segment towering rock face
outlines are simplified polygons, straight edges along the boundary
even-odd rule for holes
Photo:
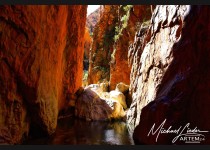
[[[101,16],[100,20],[96,26],[94,33],[93,42],[90,59],[90,63],[88,79],[88,83],[90,84],[99,82],[103,82],[105,80],[110,81],[110,90],[114,90],[117,83],[122,82],[129,84],[130,82],[130,72],[131,68],[128,64],[128,47],[131,42],[133,42],[134,37],[136,32],[140,25],[151,17],[151,10],[149,5],[133,5],[135,6],[129,5],[121,6],[105,5],[104,8],[101,8]],[[119,34],[119,30],[121,30]]]
[[[66,101],[70,100],[72,96],[82,85],[83,69],[84,49],[84,42],[85,26],[86,25],[81,22],[86,22],[87,5],[70,5],[67,12],[68,14],[66,25],[67,31],[65,38],[66,36],[66,45],[64,51],[63,64],[64,68],[63,73],[64,71],[63,80],[63,94],[64,98],[60,106],[60,108],[62,108],[66,106]]]
[[[128,123],[133,124],[136,126],[133,137],[136,144],[173,144],[172,141],[178,134],[160,134],[156,142],[157,133],[154,135],[148,134],[155,122],[154,133],[166,118],[166,121],[162,128],[168,129],[168,127],[172,125],[172,129],[177,129],[181,126],[183,127],[188,123],[190,123],[189,129],[193,129],[196,127],[201,130],[210,130],[210,119],[209,115],[210,95],[210,70],[209,66],[210,62],[210,50],[209,46],[210,36],[210,21],[209,17],[210,13],[210,6],[179,6],[173,5],[171,6],[157,6],[153,14],[151,22],[151,26],[147,34],[144,39],[146,42],[146,46],[136,52],[136,56],[133,65],[138,65],[138,72],[130,75],[136,77],[135,83],[132,84],[131,89],[133,92],[133,101],[130,109],[128,113]],[[131,51],[136,45],[141,47],[141,36],[139,33],[133,46],[131,46]],[[203,144],[210,144],[210,137],[208,133],[200,133],[205,136],[205,140],[200,142]],[[185,144],[178,138],[175,144]],[[182,133],[186,133],[185,129]]]
[[[85,28],[85,24],[80,23],[86,21],[86,6],[75,6],[0,6],[0,142],[13,143],[18,143],[26,136],[27,136],[30,130],[31,134],[36,133],[41,133],[50,134],[54,132],[57,124],[58,111],[65,107],[66,100],[72,92],[73,94],[82,84],[82,68],[84,45],[83,39]]]
[[[150,6],[148,5],[133,5],[130,9],[126,10],[126,8],[130,6],[128,5],[125,6],[120,8],[119,11],[119,18],[118,25],[115,27],[119,29],[117,30],[122,30],[121,33],[117,33],[115,36],[115,40],[114,49],[111,60],[110,67],[110,90],[114,90],[117,84],[117,83],[124,82],[124,83],[129,85],[130,83],[130,76],[131,68],[128,63],[128,50],[129,44],[133,42],[136,31],[140,28],[138,26],[151,18],[151,13]],[[126,28],[123,26],[127,24]]]
[[[92,47],[90,53],[89,65],[88,80],[88,84],[96,83],[105,80],[109,81],[110,75],[109,67],[109,63],[111,59],[111,54],[113,50],[114,37],[115,33],[115,27],[117,20],[117,14],[118,6],[116,5],[104,5],[104,8],[102,9],[102,13],[99,21],[95,27],[93,35],[93,42]]]

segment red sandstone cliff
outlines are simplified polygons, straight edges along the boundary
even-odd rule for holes
[[[104,5],[99,21],[95,27],[93,35],[93,42],[92,47],[90,53],[89,63],[88,80],[88,84],[96,83],[99,82],[103,82],[104,80],[109,81],[110,75],[109,67],[109,63],[111,59],[111,54],[113,50],[114,37],[115,33],[115,27],[117,20],[117,14],[118,6],[116,5]]]
[[[135,52],[132,62],[137,71],[131,73],[132,82],[131,87],[133,101],[130,109],[128,113],[128,123],[133,124],[136,126],[133,137],[136,144],[173,144],[172,139],[177,135],[173,134],[160,134],[156,143],[156,135],[158,134],[147,136],[154,123],[156,124],[155,129],[167,118],[164,128],[166,129],[170,126],[175,129],[181,126],[183,127],[189,122],[191,129],[196,127],[201,130],[210,130],[210,119],[209,115],[210,95],[209,88],[210,90],[210,70],[209,66],[210,62],[210,50],[209,46],[210,36],[210,21],[209,17],[210,13],[210,6],[176,6],[178,5],[165,6],[159,5],[154,11],[150,28],[147,31],[140,30],[137,35],[134,43],[130,48],[130,52]],[[208,133],[207,134],[203,133],[206,139],[200,143],[203,144],[210,144],[210,137]],[[186,144],[179,140],[178,140],[175,144]]]
[[[28,136],[29,130],[31,132],[51,134],[54,132],[57,124],[57,119],[59,110],[63,109],[67,102],[69,95],[73,94],[82,84],[82,79],[83,63],[82,65],[84,46],[84,42],[83,38],[85,30],[85,24],[81,23],[86,21],[86,10],[87,6],[76,5],[66,6],[0,6],[0,140],[9,143],[19,143],[23,137]]]
[[[123,7],[119,8],[119,15],[118,25],[115,27],[119,29],[118,30],[122,29],[121,34],[114,32],[116,33],[115,37],[120,37],[115,41],[114,46],[114,51],[112,55],[110,66],[110,90],[114,90],[117,84],[121,82],[125,82],[124,83],[129,85],[130,83],[130,77],[131,67],[129,66],[128,59],[128,50],[129,44],[133,42],[135,34],[139,27],[143,22],[147,21],[151,18],[151,14],[150,5],[134,5],[128,10],[124,9],[130,5],[126,5]],[[122,27],[126,24],[128,24],[124,28]],[[127,17],[129,19],[123,19]]]

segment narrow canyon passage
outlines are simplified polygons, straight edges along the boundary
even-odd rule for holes
[[[210,144],[210,118],[209,114],[210,98],[210,49],[209,45],[210,37],[210,7],[201,5],[100,5],[90,12],[90,5],[38,5],[34,6],[14,5],[0,5],[0,144],[23,144],[28,145],[32,144],[103,145],[168,144]],[[171,132],[185,126],[189,127],[183,131],[183,136]],[[185,138],[192,135],[197,138]]]

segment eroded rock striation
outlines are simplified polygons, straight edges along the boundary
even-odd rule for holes
[[[76,5],[66,6],[55,6],[51,5],[47,6],[8,6],[0,6],[0,143],[9,143],[11,144],[18,143],[30,133],[37,133],[52,134],[55,130],[57,123],[57,119],[59,110],[63,109],[69,99],[69,95],[76,92],[82,84],[83,61],[84,41],[85,24],[81,23],[86,21],[86,10],[87,6]]]
[[[144,35],[145,37],[142,44],[142,36],[137,34],[136,39],[130,50],[134,52],[137,46],[142,47],[135,52],[135,56],[133,59],[133,63],[138,71],[130,75],[136,78],[132,83],[131,88],[133,101],[130,109],[128,113],[128,123],[132,124],[136,126],[133,137],[136,144],[173,144],[172,141],[176,134],[160,134],[157,141],[156,140],[157,134],[147,136],[154,123],[156,124],[155,129],[166,119],[164,126],[166,130],[170,125],[174,128],[184,127],[189,122],[191,130],[196,127],[201,130],[210,130],[210,119],[209,115],[210,95],[209,91],[210,85],[210,70],[209,66],[210,62],[210,50],[209,46],[210,36],[210,21],[209,17],[210,13],[210,6],[193,6],[185,5],[179,6],[175,5],[165,6],[160,5],[154,10],[151,21],[151,25]],[[208,133],[201,133],[205,136],[205,140],[200,142],[204,144],[210,143],[210,138]],[[174,144],[186,144],[178,139]]]
[[[115,26],[117,22],[117,16],[118,6],[116,5],[103,5],[102,11],[100,17],[100,19],[96,25],[93,34],[93,40],[92,47],[90,53],[89,63],[88,80],[88,84],[94,84],[99,82],[108,81],[109,81],[110,77],[110,67],[109,63],[111,59],[111,54],[113,51],[113,47],[115,31]]]
[[[134,42],[135,33],[139,30],[139,28],[142,24],[150,19],[152,14],[151,13],[150,6],[148,5],[124,5],[126,6],[121,6],[119,9],[118,16],[119,18],[118,23],[115,28],[115,42],[113,46],[114,47],[114,51],[113,51],[110,63],[110,90],[114,90],[114,89],[119,82],[122,82],[129,85],[130,81],[131,65],[129,65],[128,59],[128,55],[129,45]]]

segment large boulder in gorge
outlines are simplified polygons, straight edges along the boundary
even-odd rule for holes
[[[88,85],[86,88],[90,88],[93,91],[100,97],[103,99],[107,100],[111,100],[112,102],[112,100],[117,101],[121,104],[124,109],[127,109],[126,98],[124,94],[120,91],[121,90],[123,91],[127,90],[128,87],[124,84],[119,84],[119,88],[120,90],[116,91],[118,90],[115,90],[108,92],[108,81],[107,83],[93,84]]]
[[[55,131],[57,123],[58,112],[65,107],[70,94],[74,94],[82,84],[82,74],[83,70],[82,65],[84,46],[84,40],[85,24],[80,22],[86,22],[86,12],[87,6],[83,5],[60,6],[48,5],[38,6],[10,5],[1,5],[0,8],[0,131],[0,143],[5,141],[10,144],[19,143],[29,135],[47,135],[51,134]]]
[[[85,89],[78,98],[76,102],[75,109],[75,116],[88,120],[94,120],[107,121],[113,119],[122,119],[125,115],[125,113],[122,106],[121,105],[118,101],[106,99],[101,99],[100,96],[89,87],[87,88],[85,88]]]
[[[133,60],[137,66],[136,74],[132,74],[130,75],[137,79],[133,81],[131,88],[133,101],[128,113],[128,123],[132,124],[136,127],[134,131],[133,137],[136,144],[187,144],[179,139],[174,143],[172,141],[178,134],[160,134],[156,140],[157,133],[153,135],[149,132],[155,123],[154,132],[166,118],[165,124],[163,124],[163,128],[168,129],[171,125],[174,130],[189,124],[188,128],[192,129],[196,128],[202,131],[210,131],[210,116],[209,118],[210,94],[209,90],[210,88],[210,49],[209,45],[210,37],[210,21],[209,17],[210,13],[210,6],[193,6],[185,5],[179,6],[175,5],[165,6],[160,5],[154,10],[151,21],[151,25],[144,39],[146,42],[145,46],[142,46],[141,38],[137,36],[134,45],[130,48],[139,47],[142,47],[134,54],[138,55]],[[199,144],[210,144],[210,137],[209,133],[200,133],[206,138]],[[186,130],[182,131],[185,135]]]

